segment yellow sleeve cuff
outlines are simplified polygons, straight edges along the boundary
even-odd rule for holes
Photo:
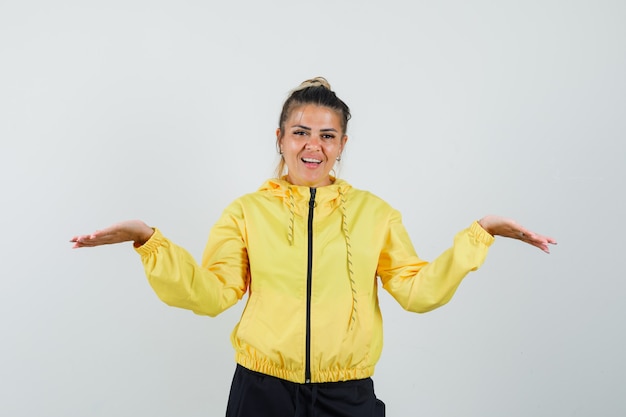
[[[143,244],[143,245],[138,247],[134,247],[136,252],[143,257],[147,256],[151,254],[157,250],[162,244],[165,238],[161,232],[158,228],[153,228],[154,232],[148,241]]]
[[[496,239],[479,225],[478,221],[474,221],[470,227],[470,235],[476,239],[477,241],[482,243],[489,247]]]

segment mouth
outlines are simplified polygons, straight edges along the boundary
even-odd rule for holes
[[[306,164],[314,164],[318,165],[322,163],[322,161],[318,159],[312,158],[301,158],[301,161],[305,163]]]

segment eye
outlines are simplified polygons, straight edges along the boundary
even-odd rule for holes
[[[334,139],[336,137],[332,134],[323,134],[322,137],[323,139],[330,140]]]
[[[303,130],[297,130],[293,132],[293,134],[299,136],[303,136],[307,134],[307,132]]]

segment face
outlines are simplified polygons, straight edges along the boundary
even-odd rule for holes
[[[314,188],[331,184],[330,172],[341,153],[347,140],[347,136],[343,133],[340,117],[335,111],[327,107],[312,105],[305,105],[293,109],[289,117],[284,124],[284,133],[279,127],[277,134],[280,148],[288,168],[287,180],[292,184]]]

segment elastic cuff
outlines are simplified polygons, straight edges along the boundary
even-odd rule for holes
[[[478,240],[488,246],[490,246],[495,240],[495,238],[479,225],[478,221],[474,221],[470,227],[470,234]]]
[[[161,246],[165,238],[164,237],[159,229],[155,227],[153,227],[154,232],[148,241],[146,241],[143,245],[138,247],[134,247],[136,252],[143,257],[149,255],[155,251]]]

